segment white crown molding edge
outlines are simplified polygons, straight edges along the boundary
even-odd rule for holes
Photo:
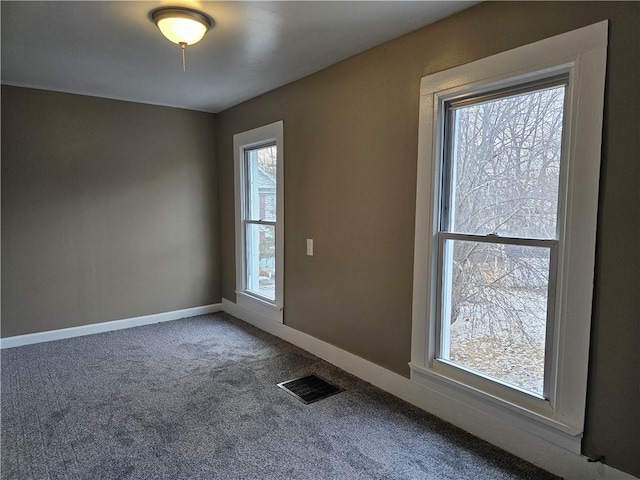
[[[164,322],[211,313],[222,311],[223,307],[222,303],[208,305],[130,318],[91,324],[54,330],[8,337],[0,339],[0,349],[10,348],[39,343],[99,333],[124,329],[157,323]]]

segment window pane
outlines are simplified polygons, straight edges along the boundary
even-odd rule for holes
[[[248,219],[257,220],[276,221],[276,189],[277,185],[276,178],[277,154],[276,146],[272,145],[246,151],[247,167]]]
[[[441,358],[449,360],[484,376],[499,380],[536,394],[543,396],[548,284],[550,253],[549,248],[466,241],[446,240],[444,258]]]
[[[561,85],[457,108],[451,111],[453,122],[451,169],[451,187],[449,232],[484,234],[496,233],[506,236],[552,239],[556,237],[558,193],[565,86]]]
[[[271,300],[275,300],[275,277],[276,273],[275,262],[275,227],[271,225],[250,224],[246,224],[247,264],[246,268],[247,278],[247,290]]]

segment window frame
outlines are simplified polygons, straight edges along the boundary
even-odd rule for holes
[[[579,454],[584,421],[594,267],[597,212],[608,22],[599,23],[514,49],[448,70],[423,77],[421,83],[415,229],[411,369],[411,380],[447,397],[453,397],[467,405],[513,422],[520,427]],[[440,246],[440,210],[443,192],[444,110],[446,103],[474,95],[488,94],[553,78],[560,75],[568,76],[565,98],[562,156],[565,165],[561,167],[558,209],[557,245],[553,260],[558,265],[554,303],[556,316],[552,329],[550,372],[552,376],[545,400],[493,381],[483,382],[436,358],[438,311],[438,250]]]
[[[279,121],[267,125],[233,135],[234,161],[235,196],[236,272],[236,298],[238,304],[271,320],[282,323],[283,319],[284,297],[283,293],[284,277],[284,163],[283,121]],[[276,221],[248,218],[250,192],[247,184],[249,152],[266,146],[276,146]],[[265,224],[274,226],[275,258],[276,275],[274,300],[248,289],[248,278],[247,266],[248,262],[247,237],[246,232],[249,224]]]
[[[554,402],[557,356],[553,348],[554,326],[557,322],[557,301],[558,247],[561,242],[564,220],[563,198],[566,191],[565,185],[567,164],[565,142],[569,116],[565,114],[567,110],[568,74],[563,72],[530,82],[508,81],[495,90],[480,89],[480,94],[475,91],[443,96],[440,100],[441,109],[439,118],[442,150],[435,161],[440,161],[440,177],[433,180],[440,182],[439,209],[433,214],[438,216],[437,245],[435,327],[435,347],[432,369],[445,375],[458,377],[466,383],[485,391],[491,391],[495,383],[516,391],[508,393],[530,407],[545,410],[545,401]],[[558,196],[556,211],[556,233],[554,238],[538,238],[523,236],[505,236],[493,234],[466,233],[455,231],[452,226],[454,186],[454,156],[452,152],[455,139],[454,109],[521,94],[533,92],[560,85],[565,87],[564,96]],[[543,391],[540,395],[465,367],[457,362],[443,358],[443,350],[448,350],[445,338],[449,328],[445,323],[445,297],[450,296],[445,281],[446,275],[445,268],[446,258],[445,245],[448,240],[544,248],[549,251],[549,262],[544,367]]]
[[[253,219],[255,218],[248,214],[252,210],[251,206],[252,194],[251,189],[247,187],[251,179],[250,155],[254,151],[270,147],[276,147],[276,156],[277,154],[277,143],[274,141],[251,146],[243,146],[242,150],[243,160],[243,174],[242,181],[243,199],[244,205],[242,218],[244,239],[243,241],[245,264],[242,272],[243,278],[243,292],[250,294],[265,302],[272,303],[276,303],[275,292],[273,299],[265,296],[254,290],[249,288],[250,280],[250,273],[247,267],[249,260],[248,258],[250,253],[247,244],[249,225],[253,225],[260,226],[264,225],[274,227],[274,237],[277,226],[277,205],[278,207],[277,194],[278,188],[276,182],[276,220]]]

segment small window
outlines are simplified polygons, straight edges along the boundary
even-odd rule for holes
[[[283,125],[281,121],[249,131],[234,135],[236,191],[236,292],[239,304],[254,310],[259,310],[262,315],[282,322],[283,294],[282,290],[283,282],[284,223],[283,214]]]
[[[244,231],[246,258],[246,279],[245,283],[247,291],[271,301],[275,301],[276,277],[279,273],[276,266],[275,233],[277,217],[276,211],[277,201],[277,148],[274,143],[244,150],[245,170],[245,185],[246,203],[244,223]]]

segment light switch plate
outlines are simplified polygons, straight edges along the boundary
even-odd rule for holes
[[[313,256],[313,239],[307,239],[306,242],[306,252],[308,256]]]

